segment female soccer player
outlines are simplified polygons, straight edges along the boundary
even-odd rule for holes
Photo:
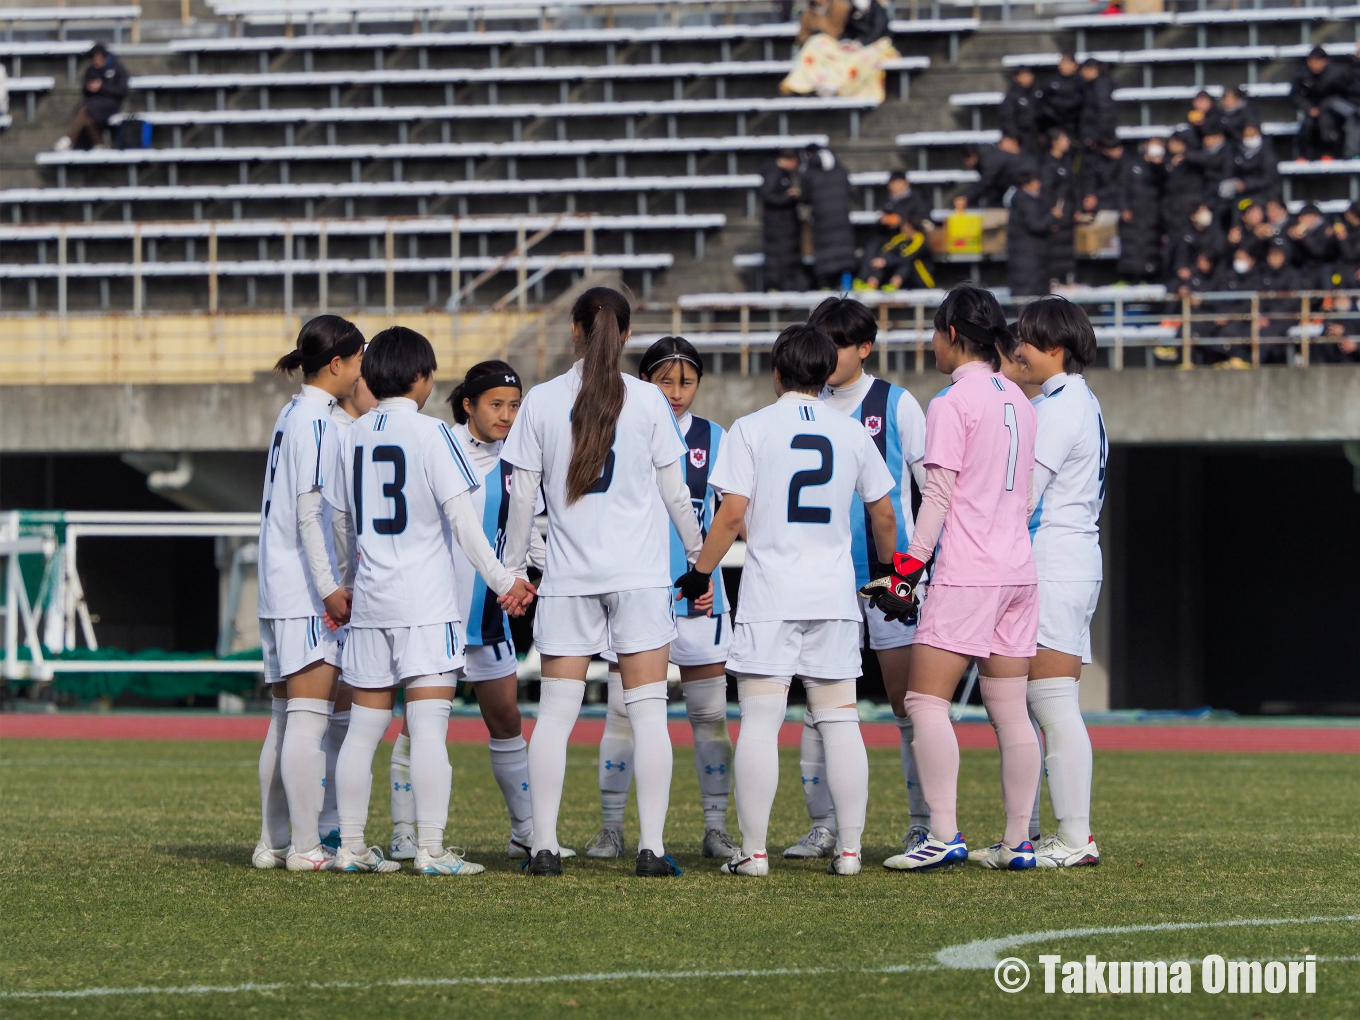
[[[913,532],[911,484],[924,488],[925,417],[913,395],[868,373],[863,368],[877,338],[877,323],[872,312],[860,301],[830,296],[813,311],[808,323],[822,329],[837,347],[837,365],[821,394],[828,407],[859,421],[886,461],[895,482],[890,496],[897,520],[897,549],[905,549]],[[888,619],[862,596],[860,603],[869,646],[876,656],[899,733],[901,764],[908,796],[910,823],[903,842],[909,850],[926,836],[929,815],[911,752],[912,726],[903,708],[915,623]],[[836,824],[827,778],[825,756],[818,730],[805,715],[799,758],[803,792],[813,827],[803,839],[783,851],[787,858],[828,856],[834,852]],[[863,503],[856,494],[852,497],[851,526],[857,588],[876,576],[876,567],[892,558],[879,554]]]
[[[451,781],[446,742],[451,701],[464,665],[451,536],[510,612],[521,613],[534,591],[524,580],[512,577],[498,562],[473,509],[471,492],[479,483],[451,431],[441,420],[418,413],[431,393],[436,362],[429,340],[399,325],[375,336],[365,354],[364,378],[379,404],[350,427],[340,451],[342,469],[326,479],[325,494],[333,509],[333,535],[344,574],[353,577],[353,608],[343,656],[344,682],[354,690],[350,724],[336,767],[341,846],[335,857],[335,870],[386,872],[400,869],[375,847],[365,847],[363,836],[371,790],[372,757],[389,724],[396,688],[404,686],[411,752],[411,782],[418,843],[414,870],[428,875],[472,875],[485,870],[444,845]]]
[[[672,755],[666,717],[668,648],[676,635],[667,551],[655,508],[657,491],[684,544],[689,563],[703,544],[682,465],[687,449],[666,399],[655,386],[619,372],[621,354],[630,332],[631,309],[622,293],[597,286],[579,296],[571,311],[571,333],[580,360],[566,373],[529,391],[501,452],[514,469],[505,563],[523,576],[536,495],[541,485],[548,517],[547,562],[533,634],[543,660],[539,712],[528,756],[534,833],[529,875],[561,875],[557,826],[569,735],[581,708],[589,658],[609,647],[618,655],[627,714],[636,739],[636,773],[641,833],[635,873],[642,877],[680,874],[664,849],[663,835],[672,773]]]
[[[724,829],[732,780],[732,745],[727,726],[727,685],[725,667],[732,629],[721,584],[714,582],[712,615],[684,599],[677,608],[677,637],[669,649],[669,661],[679,667],[687,714],[694,736],[696,765],[705,822],[702,856],[728,859],[738,849]],[[713,517],[715,497],[707,482],[725,433],[720,425],[690,413],[703,373],[699,352],[685,338],[666,336],[653,343],[640,360],[639,377],[656,385],[666,397],[689,451],[683,468],[694,512],[705,535]],[[634,744],[625,709],[619,673],[610,668],[606,722],[601,741],[598,770],[603,826],[586,851],[590,858],[617,858],[623,854],[622,822],[632,771]],[[657,529],[669,535],[670,573],[677,577],[688,570],[685,547],[673,524],[661,517]]]
[[[532,836],[527,744],[523,738],[518,701],[517,657],[507,616],[460,547],[454,549],[454,566],[459,605],[464,610],[465,680],[472,684],[489,733],[492,770],[506,802],[512,824],[507,854],[512,858],[528,857]],[[472,494],[473,506],[486,538],[495,550],[503,547],[513,469],[500,458],[503,443],[519,410],[523,393],[519,375],[504,361],[486,361],[473,366],[447,398],[455,419],[453,430],[480,484]],[[530,561],[542,570],[542,541],[535,528],[531,533]],[[563,847],[563,857],[575,854]]]
[[[884,861],[888,869],[917,870],[965,861],[969,854],[956,822],[958,746],[948,712],[951,697],[971,658],[978,659],[981,692],[1001,748],[1006,834],[983,864],[995,868],[1035,868],[1034,849],[1026,837],[1040,769],[1038,742],[1025,705],[1028,659],[1034,655],[1038,615],[1036,573],[1027,530],[1034,459],[1035,413],[1022,391],[1000,373],[1001,355],[1013,343],[1002,312],[992,294],[964,283],[952,289],[935,314],[933,343],[938,370],[951,375],[951,385],[928,405],[925,456],[927,483],[912,543],[894,565],[900,580],[914,587],[932,556],[936,560],[913,646],[905,706],[914,728],[913,751],[931,817],[929,837],[914,849]]]
[[[1042,395],[1034,399],[1037,418],[1033,496],[1036,506],[1030,521],[1039,597],[1037,652],[1029,663],[1028,705],[1044,734],[1046,774],[1058,832],[1034,847],[1039,867],[1065,867],[1099,864],[1099,851],[1090,833],[1091,743],[1080,712],[1078,689],[1082,664],[1091,662],[1090,625],[1099,597],[1103,572],[1098,521],[1104,495],[1108,443],[1100,406],[1080,372],[1096,358],[1096,338],[1088,317],[1080,307],[1060,297],[1047,297],[1024,306],[1015,325],[1016,354],[1025,384],[1042,386]]]
[[[341,622],[349,617],[349,592],[337,582],[325,535],[320,491],[327,478],[331,448],[325,443],[331,412],[337,398],[352,395],[360,373],[364,338],[354,325],[337,316],[322,315],[304,324],[294,349],[278,361],[275,369],[286,374],[302,368],[304,385],[277,417],[266,467],[259,539],[258,606],[265,679],[274,689],[273,709],[259,765],[263,815],[261,839],[251,859],[258,869],[331,870],[335,851],[320,844],[319,820],[323,804],[326,758],[322,745],[329,722],[341,658],[337,636],[322,623],[325,614]]]

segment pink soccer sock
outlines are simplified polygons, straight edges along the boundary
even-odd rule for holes
[[[1028,838],[1029,823],[1040,774],[1040,752],[1037,738],[1029,718],[1026,700],[1027,677],[993,678],[978,676],[981,695],[990,720],[996,732],[1001,754],[1001,776],[1006,825],[1003,840],[1007,847],[1015,847]]]
[[[949,702],[942,698],[917,692],[908,692],[905,698],[905,707],[913,728],[912,749],[922,789],[930,810],[930,829],[932,836],[944,841],[951,841],[958,832],[956,812],[959,763],[959,748],[949,715]]]

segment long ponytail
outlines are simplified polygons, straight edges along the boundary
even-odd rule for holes
[[[620,370],[624,334],[629,328],[631,313],[627,300],[618,291],[605,287],[594,287],[583,292],[572,307],[572,321],[581,329],[584,360],[581,385],[574,404],[571,418],[572,454],[566,481],[567,502],[574,503],[587,493],[601,476],[614,439],[616,426],[625,401],[626,389]]]

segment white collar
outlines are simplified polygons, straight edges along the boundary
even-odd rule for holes
[[[1069,373],[1061,372],[1044,381],[1041,387],[1044,396],[1049,396],[1056,390],[1065,385],[1070,379]]]
[[[692,423],[694,417],[691,411],[687,411],[676,420],[677,428],[682,436],[686,435]]]
[[[837,388],[828,386],[823,389],[823,398],[830,397],[842,394],[855,394],[860,391],[866,392],[875,380],[871,374],[862,370],[859,376],[853,381]]]
[[[377,411],[388,413],[395,411],[402,411],[419,412],[419,407],[413,399],[406,397],[389,397],[379,401],[376,407]]]
[[[321,403],[328,409],[336,403],[336,398],[328,392],[321,388],[313,385],[304,383],[299,393],[299,397],[315,401]]]
[[[454,429],[460,438],[464,438],[475,448],[491,451],[497,449],[504,440],[484,441],[475,436],[467,423],[453,425]]]

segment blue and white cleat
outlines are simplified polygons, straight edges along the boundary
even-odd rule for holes
[[[342,846],[336,853],[334,870],[341,872],[356,873],[395,873],[401,871],[401,865],[396,861],[386,859],[380,849],[376,846],[368,847],[362,854],[353,852]]]
[[[927,827],[918,825],[911,826],[903,839],[904,847],[904,854],[908,854],[912,852],[928,839],[929,832]]]
[[[970,861],[981,864],[1004,846],[1000,841],[989,846],[983,848],[970,850],[968,857]]]
[[[462,855],[465,851],[460,848],[445,848],[441,856],[434,856],[422,848],[418,848],[414,863],[415,873],[429,875],[448,875],[467,876],[479,874],[485,870],[484,866],[464,860]]]
[[[1027,840],[1010,849],[1003,844],[997,844],[984,859],[979,862],[984,868],[995,870],[1028,870],[1038,867],[1033,845]]]
[[[341,844],[340,834],[338,829],[333,829],[324,835],[320,839],[321,844],[329,847],[333,850],[339,851]]]
[[[884,861],[884,867],[890,870],[907,871],[927,870],[961,864],[968,860],[968,851],[962,835],[958,833],[948,844],[929,834],[914,850],[890,857]]]

